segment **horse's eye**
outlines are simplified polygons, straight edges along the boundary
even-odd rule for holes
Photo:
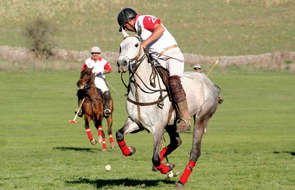
[[[135,47],[138,47],[140,45],[137,43],[136,42]]]

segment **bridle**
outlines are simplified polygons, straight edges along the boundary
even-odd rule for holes
[[[130,83],[134,83],[136,100],[133,100],[128,97],[127,96],[127,101],[139,106],[148,106],[156,104],[159,108],[163,108],[163,102],[166,97],[168,97],[168,93],[166,93],[163,97],[163,92],[167,92],[167,90],[166,89],[162,89],[160,83],[160,77],[155,65],[153,62],[149,61],[147,62],[151,65],[152,71],[149,82],[151,86],[156,87],[156,78],[159,85],[159,89],[153,89],[149,87],[150,86],[145,83],[148,81],[145,81],[138,75],[137,70],[141,64],[147,57],[148,60],[149,55],[147,52],[143,51],[144,52],[141,56],[142,48],[141,43],[139,49],[139,50],[137,55],[133,58],[129,60],[129,62],[133,62],[133,64],[129,64],[128,69],[130,74],[129,77],[129,85],[127,86],[123,79],[123,73],[121,73],[121,80],[124,85],[127,89],[128,93],[130,90]],[[160,92],[160,94],[158,98],[158,100],[150,102],[139,102],[138,91],[139,88],[142,92],[149,94]],[[137,83],[135,76],[140,80],[143,85],[147,90],[143,89],[144,88]],[[132,37],[130,36],[129,36],[125,38]]]

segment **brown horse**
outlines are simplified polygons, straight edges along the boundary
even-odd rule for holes
[[[85,125],[85,129],[91,144],[94,145],[97,143],[97,141],[94,139],[89,126],[89,122],[92,120],[95,126],[98,131],[98,142],[102,143],[103,151],[106,150],[106,146],[104,130],[103,132],[102,127],[102,122],[103,118],[106,118],[108,127],[108,135],[112,150],[114,147],[114,143],[112,135],[112,122],[113,102],[111,98],[110,103],[110,108],[111,112],[107,117],[103,113],[103,100],[101,91],[94,85],[95,74],[92,73],[92,69],[87,69],[81,71],[80,78],[77,83],[79,90],[77,94],[80,101],[84,98],[82,108],[82,112],[84,115]]]

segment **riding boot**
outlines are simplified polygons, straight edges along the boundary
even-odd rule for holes
[[[177,128],[177,132],[182,132],[189,131],[190,129],[190,116],[187,103],[186,96],[180,80],[179,76],[174,75],[169,77],[169,86],[174,103],[176,103],[176,107],[178,118],[177,122],[176,123]]]
[[[103,98],[104,102],[103,107],[104,116],[107,117],[111,114],[110,106],[110,102],[111,98],[110,91],[107,91],[103,93]]]

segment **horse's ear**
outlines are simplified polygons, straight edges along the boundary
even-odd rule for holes
[[[123,28],[121,32],[124,38],[125,38],[129,36],[127,32],[126,32]]]

